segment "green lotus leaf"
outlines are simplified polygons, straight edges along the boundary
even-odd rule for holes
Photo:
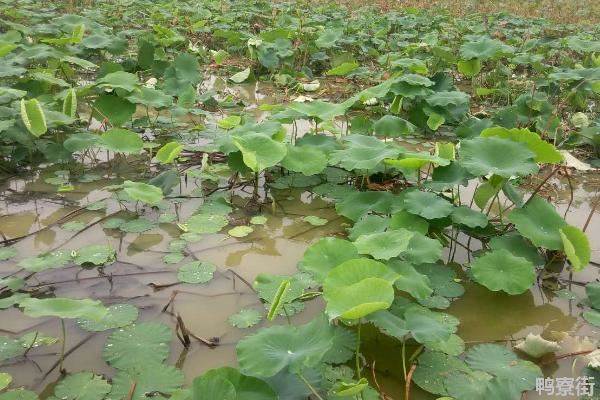
[[[309,216],[304,216],[303,221],[311,225],[316,226],[321,226],[326,225],[329,221],[326,219],[318,217],[318,216],[311,215]]]
[[[322,283],[325,279],[328,273],[334,268],[346,261],[358,258],[358,252],[354,244],[346,240],[333,237],[329,237],[320,239],[305,250],[303,257],[298,266],[300,270],[310,273],[317,282]]]
[[[192,385],[193,389],[192,399],[197,400],[228,399],[228,390],[225,391],[226,396],[215,396],[213,391],[218,386],[223,385],[223,381],[228,382],[233,388],[233,396],[230,400],[275,400],[278,398],[276,394],[269,384],[262,380],[254,377],[241,374],[237,369],[229,367],[223,367],[221,368],[208,370],[205,374],[200,377],[195,379]],[[229,387],[227,384],[223,386]]]
[[[431,393],[444,396],[448,395],[444,382],[447,376],[452,373],[461,372],[470,372],[470,368],[460,359],[443,353],[426,350],[418,359],[418,363],[413,375],[413,382],[424,390]]]
[[[281,162],[282,167],[294,172],[298,172],[308,176],[321,173],[327,166],[327,156],[322,150],[309,146],[295,146],[287,145],[287,153]]]
[[[525,258],[536,266],[544,265],[545,261],[544,257],[539,253],[538,248],[531,244],[527,239],[515,232],[495,237],[490,240],[489,245],[490,249],[494,250],[505,249],[507,250],[516,256]]]
[[[333,151],[330,155],[329,162],[334,165],[338,165],[347,170],[364,169],[369,170],[373,169],[382,161],[387,158],[396,158],[401,151],[371,136],[357,135],[345,136],[345,149]]]
[[[468,105],[470,99],[469,95],[463,92],[455,91],[439,91],[441,92],[436,92],[425,99],[427,103],[431,106],[436,107],[446,107],[449,105]]]
[[[472,176],[458,161],[454,161],[446,166],[441,166],[434,169],[430,180],[424,183],[424,186],[429,189],[437,191],[444,191],[453,188],[457,185],[467,186],[468,181]]]
[[[460,54],[461,58],[468,60],[476,58],[484,61],[490,59],[494,59],[504,54],[510,54],[514,52],[514,48],[505,44],[501,41],[487,37],[482,37],[480,39],[464,43],[460,48]]]
[[[315,45],[319,48],[330,48],[335,46],[336,42],[340,40],[344,35],[344,30],[335,29],[337,30],[331,29],[323,31],[315,41]]]
[[[484,228],[489,224],[488,219],[486,215],[478,211],[474,210],[469,207],[462,206],[454,208],[451,214],[451,218],[454,223],[461,224],[471,228]]]
[[[462,371],[451,371],[444,380],[444,385],[450,395],[454,398],[468,400],[477,400],[488,399],[484,396],[488,386],[488,382],[494,378],[485,372],[481,371],[470,371],[466,372]]]
[[[325,317],[321,315],[307,324],[300,326],[275,326],[261,329],[254,334],[241,339],[236,346],[236,351],[241,372],[251,373],[253,376],[265,378],[272,377],[280,372],[288,370],[292,373],[298,373],[305,369],[317,366],[333,343],[333,330]]]
[[[136,324],[120,329],[114,332],[108,337],[103,353],[104,360],[115,368],[122,370],[134,370],[137,365],[143,367],[149,364],[158,364],[163,362],[169,355],[169,348],[172,335],[171,329],[164,324],[153,322],[143,322],[145,323]]]
[[[113,128],[104,133],[100,136],[99,143],[102,147],[115,152],[127,154],[139,154],[143,148],[143,142],[140,136],[136,133],[125,129]]]
[[[460,154],[460,163],[471,173],[477,176],[484,176],[492,174],[507,178],[514,176],[525,176],[537,173],[539,169],[534,160],[535,154],[524,145],[520,143],[509,140],[496,137],[480,138],[466,140],[461,143]],[[510,153],[510,157],[505,156]]]
[[[323,121],[332,119],[338,116],[342,115],[346,112],[346,108],[344,104],[338,104],[315,100],[316,101],[302,103],[298,102],[294,102],[287,107],[292,110],[304,115],[308,118],[315,118]]]
[[[574,270],[579,271],[583,270],[589,264],[591,257],[591,252],[589,240],[585,233],[577,227],[570,225],[562,227],[559,231],[562,240],[565,253]]]
[[[23,268],[28,271],[33,272],[40,272],[49,269],[60,268],[68,264],[73,259],[70,251],[59,251],[61,250],[41,255],[36,257],[26,258],[22,260],[18,263],[18,266]]]
[[[534,283],[536,274],[534,265],[525,258],[515,256],[507,250],[502,249],[495,250],[475,259],[471,265],[471,270],[476,281],[489,289],[493,291],[503,291],[512,295],[520,294],[528,290]]]
[[[21,99],[20,108],[21,116],[23,123],[29,132],[34,136],[38,138],[47,132],[48,128],[46,123],[46,119],[41,105],[37,99],[31,99],[29,100]]]
[[[140,104],[158,109],[170,107],[173,103],[173,98],[169,95],[165,94],[163,91],[147,87],[143,87],[135,91],[127,97],[130,102],[136,104]]]
[[[382,232],[389,228],[390,219],[387,217],[376,215],[366,215],[357,221],[352,227],[348,229],[348,239],[355,241],[359,236]]]
[[[62,110],[64,114],[73,119],[76,115],[77,111],[77,97],[75,89],[72,88],[67,91],[67,95],[65,97],[63,101],[63,106]]]
[[[459,336],[455,334],[451,334],[447,340],[425,341],[423,344],[426,348],[434,351],[438,351],[452,356],[457,356],[463,353],[465,349],[465,342]]]
[[[494,400],[520,400],[522,397],[522,390],[520,390],[516,382],[506,379],[495,377],[488,382],[484,396],[485,399]]]
[[[241,117],[237,115],[230,115],[222,119],[217,122],[217,126],[222,129],[229,130],[230,130],[240,125],[242,121]]]
[[[120,370],[112,380],[112,390],[104,400],[120,400],[124,399],[139,400],[147,400],[147,393],[159,393],[168,395],[173,393],[183,385],[184,381],[183,373],[179,369],[154,361],[150,361],[144,362],[142,361],[138,364],[133,365],[126,370]],[[129,392],[133,389],[133,393]]]
[[[330,319],[340,318],[347,319],[359,319],[373,312],[389,308],[394,299],[393,283],[398,277],[396,273],[380,262],[368,259],[357,259],[344,262],[330,271],[323,284],[323,296],[327,303],[326,312]]]
[[[251,218],[249,222],[254,225],[265,225],[267,221],[267,217],[262,215],[256,215]]]
[[[438,264],[424,264],[417,267],[418,272],[428,276],[435,295],[451,298],[459,297],[464,294],[464,287],[456,281],[456,273],[450,268],[444,265]]]
[[[383,333],[390,336],[404,341],[404,337],[410,333],[409,329],[406,326],[406,321],[402,318],[387,310],[382,310],[369,314],[364,318],[375,326]]]
[[[248,66],[248,68],[236,73],[229,78],[229,79],[235,83],[241,83],[245,81],[249,78],[251,71],[251,70]]]
[[[57,384],[55,390],[54,394],[57,398],[65,400],[101,400],[111,391],[111,385],[105,380],[102,377],[91,372],[79,372],[79,373],[68,375]]]
[[[38,400],[38,395],[34,392],[22,388],[20,389],[10,390],[4,393],[0,393],[0,400]]]
[[[410,135],[414,132],[415,128],[411,123],[401,118],[391,115],[385,115],[373,124],[373,128],[376,136],[380,137],[393,138]]]
[[[418,215],[426,219],[433,219],[446,217],[451,214],[455,207],[450,202],[431,192],[427,192],[416,190],[407,193],[404,197],[404,206],[405,210],[413,214]]]
[[[419,169],[426,165],[431,164],[443,166],[449,165],[450,161],[446,159],[423,152],[417,153],[408,152],[400,154],[400,159],[388,159],[384,160],[385,163],[392,166],[400,168],[415,169]]]
[[[191,216],[185,223],[188,231],[193,233],[204,234],[217,233],[226,226],[229,222],[227,217],[223,215],[215,214],[206,214],[202,213]]]
[[[176,264],[180,262],[185,258],[185,254],[181,252],[173,252],[167,254],[162,257],[163,262],[167,264]]]
[[[108,307],[106,315],[101,320],[84,319],[80,319],[77,321],[79,326],[86,331],[95,332],[99,332],[117,328],[121,328],[131,324],[138,318],[138,309],[134,305],[128,304],[115,304]]]
[[[345,76],[349,74],[359,68],[359,64],[355,62],[345,62],[327,71],[326,70],[326,75],[331,76]]]
[[[109,245],[92,245],[81,248],[76,251],[76,255],[74,259],[75,264],[79,265],[90,264],[99,266],[109,264],[115,261],[115,250]]]
[[[404,210],[402,210],[392,214],[389,224],[389,229],[395,229],[404,228],[412,231],[420,233],[424,235],[428,232],[429,228],[429,224],[427,220],[423,218],[408,212]]]
[[[432,263],[442,258],[443,246],[439,240],[428,237],[418,232],[414,232],[409,242],[407,249],[401,254],[401,258],[412,263],[418,264],[427,263]]]
[[[233,138],[233,142],[242,153],[244,164],[255,172],[259,172],[278,163],[286,156],[287,150],[285,145],[275,141],[267,135],[260,133],[250,133],[242,136]]]
[[[416,270],[412,265],[406,262],[397,260],[392,260],[387,265],[400,276],[398,278],[394,284],[397,289],[404,291],[408,293],[417,299],[424,299],[429,297],[433,293],[433,289],[430,286],[430,279]]]
[[[231,325],[238,328],[248,328],[253,326],[260,322],[262,318],[262,314],[254,309],[243,309],[238,312],[230,316],[228,320]]]
[[[70,319],[85,318],[95,320],[100,320],[106,315],[107,310],[100,301],[88,299],[52,298],[41,299],[33,298],[27,298],[20,301],[19,306],[23,308],[24,314],[30,317],[56,317],[66,319]]]
[[[127,180],[123,183],[124,192],[135,201],[140,201],[147,204],[154,205],[159,203],[163,198],[163,193],[161,189],[155,186],[140,182],[135,182]]]
[[[0,361],[8,360],[21,355],[25,352],[26,348],[24,348],[21,341],[7,336],[0,336]]]
[[[595,326],[600,327],[600,312],[595,310],[591,310],[582,313],[583,318],[589,323]]]
[[[124,232],[133,233],[140,233],[148,231],[152,229],[156,226],[156,223],[144,217],[139,217],[125,222],[119,226],[119,229]]]
[[[132,116],[135,113],[136,105],[125,99],[112,94],[104,94],[99,96],[98,96],[93,106],[93,116],[100,121],[108,120],[112,126],[118,127],[126,123],[131,120]]]
[[[235,386],[228,380],[217,375],[209,378],[202,376],[194,379],[192,389],[192,398],[195,400],[223,399],[221,400],[236,400],[237,396]]]
[[[170,142],[166,144],[159,149],[156,154],[156,159],[162,164],[169,164],[175,161],[185,146],[175,141],[174,142]]]
[[[0,373],[0,391],[2,391],[9,386],[12,381],[12,377],[10,374],[6,373]]]
[[[588,283],[585,287],[587,297],[590,304],[593,308],[600,310],[600,283],[594,282],[590,282],[592,283]]]
[[[340,201],[336,203],[336,209],[337,213],[354,221],[356,221],[362,216],[369,212],[384,213],[389,213],[395,198],[390,192],[384,192],[369,191],[365,192],[355,192],[350,194]]]
[[[69,136],[63,144],[65,148],[69,151],[74,152],[80,151],[88,149],[95,147],[99,139],[99,135],[86,132],[79,132]]]
[[[414,233],[404,229],[395,230],[359,236],[355,242],[355,246],[360,254],[367,254],[372,256],[376,259],[387,260],[398,256],[407,250],[411,239]]]
[[[122,71],[117,71],[108,74],[100,78],[96,82],[96,86],[103,88],[122,89],[128,92],[132,92],[139,84],[138,77],[134,74]]]
[[[17,250],[13,247],[4,247],[0,248],[0,261],[8,260],[9,259],[17,255]]]
[[[404,318],[406,322],[406,329],[408,329],[415,340],[420,343],[449,340],[450,335],[456,332],[459,320],[447,314],[432,311],[424,307],[414,305],[408,308],[404,314]]]
[[[458,61],[457,66],[458,71],[467,77],[472,77],[476,76],[480,72],[482,68],[481,64],[481,60],[477,58],[474,58],[469,60],[462,60]]]
[[[563,250],[563,242],[560,233],[560,229],[568,225],[562,217],[561,217],[553,206],[539,196],[534,196],[524,207],[515,209],[509,214],[509,219],[523,236],[532,241],[532,243],[538,246],[553,250]]]
[[[228,231],[228,235],[238,238],[246,237],[247,236],[255,230],[252,227],[248,226],[236,226]]]
[[[76,232],[80,231],[86,227],[86,224],[82,222],[78,221],[70,221],[61,225],[61,229],[63,229],[70,232]]]
[[[185,264],[180,267],[177,274],[177,278],[182,282],[195,284],[208,282],[213,279],[213,275],[217,268],[214,264],[206,262],[196,261]]]
[[[500,127],[491,127],[483,130],[480,135],[482,137],[497,137],[514,141],[520,143],[525,143],[529,149],[534,153],[536,162],[543,163],[549,163],[553,164],[560,163],[563,159],[563,157],[559,151],[550,143],[543,140],[537,133],[529,131],[528,129],[508,129]]]
[[[467,351],[465,360],[469,367],[489,373],[501,379],[505,379],[514,383],[519,390],[519,392],[534,389],[536,380],[544,375],[538,366],[529,361],[519,360],[515,354],[502,345],[496,344],[481,344],[473,347]]]

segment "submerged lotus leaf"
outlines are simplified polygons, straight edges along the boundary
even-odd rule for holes
[[[404,229],[399,229],[390,231],[368,234],[359,236],[355,242],[355,246],[360,254],[367,254],[373,256],[375,259],[388,260],[393,257],[397,257],[408,249],[409,243],[414,233]]]
[[[323,284],[323,296],[327,303],[326,312],[330,319],[340,318],[347,319],[359,319],[373,312],[389,308],[394,299],[393,283],[397,278],[397,274],[390,269],[385,264],[369,259],[356,259],[344,262],[330,271]]]
[[[135,182],[127,180],[123,183],[123,187],[126,194],[134,200],[143,202],[144,203],[152,205],[158,204],[163,198],[163,193],[161,189],[153,185],[148,184],[140,182]]]
[[[509,219],[523,236],[531,240],[537,246],[543,247],[553,250],[563,250],[563,243],[560,233],[560,229],[568,225],[552,205],[540,197],[535,195],[524,207],[515,209],[509,214]]]
[[[99,141],[100,145],[108,150],[120,153],[129,154],[139,154],[143,148],[143,141],[137,133],[125,129],[117,128],[112,128],[100,136]]]
[[[92,245],[81,248],[76,251],[76,255],[74,259],[75,264],[79,265],[90,264],[98,266],[109,264],[115,261],[115,250],[109,245]]]
[[[537,173],[539,169],[534,160],[535,154],[523,144],[506,139],[495,137],[483,138],[482,137],[463,141],[460,148],[460,163],[464,167],[471,173],[477,176],[484,176],[492,174],[507,178],[514,176],[525,176]]]
[[[0,261],[8,260],[9,259],[17,255],[17,250],[13,247],[4,247],[0,248]]]
[[[242,136],[234,137],[232,140],[235,145],[242,153],[244,164],[255,172],[259,172],[280,162],[286,156],[287,150],[286,145],[272,139],[270,136],[262,133],[250,133]]]
[[[543,338],[538,334],[529,333],[526,338],[516,345],[515,348],[521,351],[531,357],[535,358],[539,358],[547,354],[556,352],[561,350],[561,346],[556,342],[547,340]]]
[[[180,267],[177,274],[177,278],[182,282],[195,284],[208,282],[213,279],[214,273],[217,268],[214,264],[207,262],[195,261],[186,264]]]
[[[528,290],[534,283],[536,274],[534,265],[527,259],[513,255],[507,250],[506,249],[495,250],[475,259],[471,265],[471,270],[476,281],[489,289],[493,291],[503,291],[509,294],[514,295],[520,294]]]
[[[298,172],[308,176],[321,173],[327,166],[327,155],[321,150],[312,146],[297,146],[287,145],[287,153],[281,162],[282,167],[294,172]]]
[[[70,221],[61,225],[61,229],[63,229],[70,232],[77,232],[85,228],[86,224],[82,222],[76,221]]]
[[[101,320],[84,319],[80,319],[77,321],[80,327],[86,331],[97,332],[124,327],[134,322],[138,317],[138,309],[134,305],[128,304],[115,304],[108,307],[106,315]]]
[[[300,326],[275,326],[261,329],[254,334],[241,339],[236,346],[236,351],[241,372],[251,373],[253,376],[265,378],[272,377],[282,371],[289,371],[293,373],[300,373],[306,368],[311,368],[319,365],[323,357],[333,344],[333,329],[322,314],[307,324]]]
[[[299,270],[310,273],[317,282],[322,283],[329,272],[334,268],[344,262],[353,259],[358,258],[358,251],[354,244],[346,240],[332,237],[327,237],[319,240],[306,249],[302,259],[299,264]]]
[[[588,238],[584,232],[575,226],[568,225],[561,228],[559,232],[563,243],[563,247],[569,261],[575,271],[581,271],[589,264],[591,257],[591,250]]]
[[[105,380],[102,377],[91,372],[79,372],[79,373],[68,375],[57,384],[54,394],[58,399],[65,400],[101,400],[111,391],[111,385]]]
[[[516,355],[504,346],[497,344],[480,344],[471,348],[467,351],[465,361],[471,368],[489,373],[501,379],[506,379],[513,382],[519,391],[532,390],[535,386],[536,379],[543,376],[542,372],[539,367],[531,362],[518,359]]]
[[[168,357],[169,351],[169,347],[172,335],[171,329],[166,325],[162,323],[150,322],[138,323],[113,332],[108,338],[103,353],[104,360],[115,368],[122,370],[133,370],[137,366],[143,367],[149,364],[157,364],[161,363]]]
[[[417,190],[413,190],[405,195],[404,200],[404,208],[409,212],[413,214],[418,215],[426,219],[433,219],[446,217],[452,213],[454,207],[450,202],[431,192],[426,192]]]
[[[224,400],[277,400],[277,396],[269,384],[258,378],[241,374],[237,369],[229,367],[223,367],[209,370],[203,375],[195,379],[192,384],[193,400],[211,400],[215,399]]]
[[[201,234],[206,234],[217,233],[229,223],[228,219],[226,216],[218,214],[208,214],[202,213],[191,216],[185,223],[188,231],[191,232]]]
[[[469,368],[463,361],[456,357],[448,355],[443,353],[427,350],[417,359],[417,366],[413,375],[413,382],[424,390],[431,393],[444,396],[448,395],[444,382],[447,376],[452,373],[459,372],[470,372]]]
[[[464,206],[460,206],[453,209],[451,214],[451,218],[454,223],[461,224],[471,228],[485,228],[488,224],[488,219],[486,215],[480,212],[469,207]]]
[[[357,169],[361,169],[372,170],[382,161],[387,158],[395,158],[400,154],[400,150],[373,137],[361,135],[350,135],[345,138],[345,148],[341,150],[336,150],[331,153],[329,160],[330,164],[337,165],[349,171]]]
[[[113,385],[111,391],[104,400],[120,400],[124,399],[137,400],[148,400],[148,393],[163,393],[167,395],[175,392],[184,382],[184,376],[180,369],[154,361],[148,361],[133,365],[126,370],[120,370],[112,380]]]
[[[23,308],[24,314],[30,317],[56,317],[66,319],[88,318],[94,320],[100,320],[106,315],[107,310],[100,301],[88,299],[52,298],[41,299],[33,298],[27,298],[20,301],[19,306]]]
[[[554,164],[559,163],[563,160],[563,157],[553,144],[543,140],[537,133],[529,131],[528,129],[508,129],[500,127],[486,128],[480,134],[481,137],[498,137],[511,140],[515,142],[525,143],[529,149],[535,154],[535,160],[540,163],[550,163]]]
[[[243,309],[238,312],[230,316],[228,320],[231,325],[238,328],[248,328],[253,326],[260,322],[262,318],[262,314],[254,309]]]

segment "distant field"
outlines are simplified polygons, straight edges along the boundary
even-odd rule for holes
[[[444,9],[451,13],[461,15],[472,13],[481,13],[508,12],[522,16],[546,18],[565,23],[600,23],[600,1],[596,0],[506,0],[502,1],[494,0],[397,0],[376,0],[377,4],[384,9],[391,9],[401,7],[433,8]],[[364,5],[364,1],[350,0],[343,0],[343,2],[354,5]]]

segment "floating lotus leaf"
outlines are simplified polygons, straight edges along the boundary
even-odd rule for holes
[[[171,329],[163,323],[145,322],[139,324],[131,325],[113,332],[108,338],[103,353],[104,360],[115,368],[122,370],[135,370],[136,366],[144,367],[150,364],[161,364],[168,356],[170,343],[172,335]]]
[[[233,137],[233,142],[242,153],[244,164],[255,172],[259,172],[280,162],[286,156],[287,150],[286,146],[279,142],[275,141],[267,135],[260,133],[250,133],[237,137]]]
[[[139,400],[147,400],[147,393],[163,393],[167,395],[175,392],[184,382],[184,377],[182,372],[178,369],[158,362],[148,361],[133,365],[126,370],[122,370],[118,372],[112,381],[113,386],[111,391],[104,400],[120,400],[124,399]],[[132,393],[129,392],[134,388]]]
[[[519,360],[515,354],[502,345],[496,344],[482,344],[472,347],[467,351],[465,361],[471,368],[489,373],[501,379],[505,379],[514,383],[519,390],[519,392],[534,389],[536,380],[544,375],[538,366],[529,361]]]
[[[321,173],[327,167],[327,155],[321,150],[311,146],[297,146],[287,145],[287,153],[285,157],[281,162],[282,167],[294,172],[298,172],[308,176]]]
[[[212,383],[217,381],[217,385],[222,385],[222,381],[228,382],[233,388],[233,396],[230,400],[276,400],[277,396],[269,384],[262,380],[257,378],[241,374],[237,369],[229,367],[223,367],[221,368],[208,370],[205,374],[200,377],[195,379],[193,383],[193,399],[196,400],[228,399],[229,397],[208,395],[216,388],[210,388],[216,384]]]
[[[525,258],[515,256],[505,249],[501,249],[492,251],[481,257],[476,258],[471,265],[471,270],[476,281],[489,289],[493,291],[503,291],[512,295],[520,294],[528,290],[534,283],[536,274],[534,265]]]
[[[346,261],[353,259],[358,258],[358,252],[354,244],[349,241],[332,237],[323,238],[316,242],[306,249],[302,259],[299,264],[299,270],[310,273],[316,281],[322,283],[329,272],[334,268]]]
[[[236,226],[228,231],[228,234],[233,237],[240,238],[247,236],[255,230],[252,227],[248,226]]]
[[[376,311],[389,308],[394,298],[394,290],[392,286],[398,275],[385,265],[376,261],[368,259],[347,260],[330,271],[323,284],[323,296],[327,303],[326,312],[330,319],[338,318],[349,319],[358,319]]]
[[[7,336],[0,336],[0,361],[8,360],[21,355],[25,352],[26,348],[24,348],[21,341]]]
[[[465,349],[465,342],[457,335],[451,334],[447,340],[427,341],[423,343],[425,347],[431,350],[436,351],[442,352],[449,355],[453,356],[457,356],[463,353]]]
[[[78,221],[69,221],[69,222],[62,224],[61,227],[63,229],[70,232],[77,232],[85,228],[86,224],[83,223]]]
[[[173,252],[163,256],[162,259],[166,264],[176,264],[180,262],[185,258],[185,254],[181,252]]]
[[[596,309],[600,310],[600,283],[594,282],[590,283],[588,283],[585,288],[588,300],[591,306]]]
[[[266,224],[268,218],[262,215],[256,215],[251,218],[249,222],[254,225],[262,225]]]
[[[443,353],[426,350],[418,359],[418,363],[413,375],[413,382],[424,390],[428,392],[444,396],[448,395],[444,382],[446,378],[450,373],[461,372],[470,372],[469,367],[461,360],[455,357]]]
[[[38,400],[38,395],[34,392],[28,390],[22,389],[17,389],[13,390],[10,390],[4,393],[0,393],[0,400]]]
[[[500,127],[486,128],[480,134],[481,137],[497,137],[514,141],[520,143],[524,143],[535,155],[536,162],[543,163],[550,163],[554,164],[559,163],[563,160],[563,157],[559,151],[550,143],[543,140],[537,133],[529,131],[528,129],[508,129]]]
[[[583,318],[589,323],[595,326],[600,327],[600,312],[595,310],[591,310],[582,313]]]
[[[466,400],[479,400],[486,399],[485,394],[488,386],[488,382],[494,378],[485,372],[481,371],[470,371],[466,372],[462,371],[451,371],[444,380],[444,385],[450,395],[457,399]]]
[[[100,145],[108,150],[120,153],[129,154],[139,154],[143,148],[143,142],[140,136],[136,133],[125,129],[114,128],[109,130],[101,135],[98,142]]]
[[[81,319],[77,321],[80,327],[86,331],[97,332],[124,327],[134,322],[138,317],[138,309],[134,305],[128,304],[115,304],[108,307],[106,315],[101,320]]]
[[[13,247],[4,247],[0,248],[0,261],[8,260],[9,259],[17,255],[17,250]]]
[[[191,216],[185,223],[186,228],[190,232],[201,234],[217,233],[229,223],[227,216],[216,214],[208,214],[202,213]]]
[[[138,218],[125,222],[119,226],[119,229],[124,232],[133,233],[140,233],[148,231],[152,229],[156,226],[156,223],[144,217],[138,217]],[[145,200],[150,200],[149,198]]]
[[[373,256],[375,259],[388,260],[393,257],[397,257],[408,249],[409,243],[414,233],[404,229],[395,230],[359,236],[355,242],[355,246],[360,254],[367,254]]]
[[[233,326],[239,328],[248,328],[253,326],[260,322],[262,318],[262,314],[254,309],[243,309],[238,312],[234,314],[229,317],[229,323]]]
[[[178,279],[183,282],[195,284],[208,282],[213,279],[214,272],[216,271],[217,267],[213,264],[207,262],[195,261],[186,264],[180,267],[177,274]]]
[[[309,216],[304,216],[303,221],[311,225],[316,226],[322,226],[327,224],[329,220],[316,216],[311,215]]]
[[[450,202],[431,192],[425,192],[417,190],[413,190],[404,196],[404,208],[409,212],[413,214],[418,215],[426,219],[433,219],[446,217],[451,214],[455,207]]]
[[[275,326],[261,329],[254,334],[241,339],[236,346],[236,351],[241,372],[246,371],[254,376],[267,378],[288,370],[293,373],[301,372],[306,368],[317,367],[333,342],[333,330],[324,316],[319,316],[307,324],[300,326]]]
[[[48,269],[57,268],[61,268],[70,262],[72,258],[70,251],[55,251],[53,252],[30,258],[25,258],[18,263],[18,266],[23,268],[28,271],[33,272],[40,272]]]
[[[91,372],[79,372],[79,373],[68,375],[57,384],[54,394],[58,399],[67,400],[101,400],[111,391],[111,385],[99,375],[96,375]]]
[[[515,348],[521,351],[531,357],[535,358],[539,358],[547,354],[556,352],[561,350],[561,346],[556,342],[547,340],[543,338],[538,334],[529,333],[526,338],[516,345]]]
[[[561,228],[559,232],[563,243],[563,247],[569,261],[575,271],[581,271],[589,264],[591,257],[591,251],[588,238],[584,232],[575,226],[568,225]]]
[[[451,218],[454,223],[461,224],[471,228],[485,228],[488,224],[488,219],[486,215],[480,212],[469,207],[462,206],[454,208],[451,214]]]
[[[76,255],[74,259],[75,264],[79,265],[90,264],[99,266],[109,264],[115,261],[115,250],[109,245],[92,245],[81,248],[76,251]]]
[[[488,138],[478,138],[462,141],[460,151],[460,163],[464,167],[471,173],[477,176],[485,176],[489,174],[494,174],[502,177],[509,178],[512,176],[525,176],[537,173],[539,169],[534,160],[535,154],[524,145],[507,139],[503,139],[496,137],[490,137]]]
[[[24,314],[30,317],[56,317],[66,319],[70,319],[85,318],[95,320],[100,320],[106,315],[107,310],[100,301],[88,299],[52,298],[41,299],[33,298],[27,298],[22,300],[18,305],[23,308]]]
[[[559,230],[567,225],[565,221],[557,212],[555,208],[541,197],[535,196],[522,208],[514,209],[509,216],[509,220],[515,225],[517,229],[522,235],[530,240],[537,246],[543,247],[553,250],[563,250],[563,243]]]
[[[373,137],[361,135],[351,135],[344,138],[346,147],[342,150],[338,150],[331,152],[329,160],[330,164],[337,165],[349,171],[359,169],[372,170],[382,161],[387,158],[396,158],[401,151]]]

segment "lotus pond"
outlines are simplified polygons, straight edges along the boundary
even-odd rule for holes
[[[562,23],[507,14],[455,16],[437,10],[360,8],[312,2],[164,1],[0,1],[0,400],[138,400],[150,398],[181,400],[321,400],[328,399],[505,400],[563,398],[598,399],[600,376],[600,207],[600,26]]]

